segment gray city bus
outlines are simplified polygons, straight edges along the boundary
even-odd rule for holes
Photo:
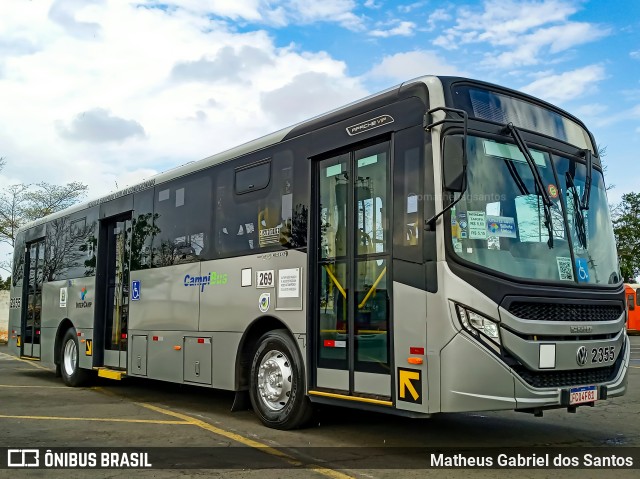
[[[625,330],[625,305],[601,164],[594,138],[580,121],[559,108],[516,91],[464,78],[424,76],[222,153],[164,172],[142,183],[30,223],[19,231],[15,249],[9,331],[10,350],[17,356],[41,361],[55,370],[69,386],[82,386],[95,375],[111,378],[141,377],[237,392],[234,409],[250,403],[264,425],[284,429],[302,426],[309,418],[314,403],[341,405],[414,417],[443,412],[515,410],[541,415],[545,409],[565,407],[568,411],[625,393],[630,350]]]

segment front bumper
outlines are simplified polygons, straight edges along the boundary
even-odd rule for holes
[[[505,410],[524,410],[558,408],[569,406],[563,398],[563,392],[572,387],[586,385],[598,385],[608,398],[624,395],[626,391],[630,352],[630,343],[627,338],[623,345],[623,352],[613,366],[614,370],[604,381],[582,382],[578,379],[577,383],[551,387],[533,387],[524,373],[518,374],[518,367],[510,367],[500,358],[463,332],[459,332],[441,352],[441,412],[450,412]],[[529,371],[533,376],[553,374],[569,374],[573,371]],[[584,371],[597,371],[596,368]]]

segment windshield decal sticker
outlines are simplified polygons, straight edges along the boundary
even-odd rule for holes
[[[586,259],[582,258],[576,258],[575,262],[576,266],[576,269],[578,277],[578,282],[583,283],[589,282],[590,278],[588,268],[588,263]]]
[[[515,220],[513,217],[495,216],[487,216],[486,222],[487,226],[487,233],[492,236],[503,237],[516,238],[516,229]]]
[[[467,213],[468,217],[469,239],[486,239],[487,235],[486,216],[485,212],[481,211],[468,211]]]
[[[552,184],[549,184],[547,188],[549,195],[552,199],[556,199],[558,196],[558,190],[556,186]]]
[[[573,271],[571,258],[565,257],[556,257],[560,280],[574,281]]]

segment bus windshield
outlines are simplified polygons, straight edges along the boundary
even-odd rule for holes
[[[616,284],[619,280],[615,245],[602,174],[596,169],[593,173],[589,210],[579,212],[580,200],[585,183],[586,166],[572,159],[534,149],[529,149],[552,203],[551,210],[551,229],[546,226],[543,198],[538,190],[530,167],[516,145],[470,136],[468,142],[467,188],[464,196],[451,211],[451,240],[454,252],[461,259],[512,276],[529,279],[591,284]],[[553,235],[552,248],[549,241],[549,234]]]

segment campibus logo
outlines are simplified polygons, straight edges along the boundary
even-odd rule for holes
[[[199,287],[202,293],[207,285],[222,285],[227,284],[227,274],[222,274],[215,272],[211,272],[200,276],[194,276],[187,274],[184,278],[183,283],[185,287]]]

